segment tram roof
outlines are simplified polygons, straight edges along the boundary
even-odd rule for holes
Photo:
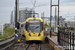
[[[40,20],[42,22],[44,21],[40,18],[29,18],[25,21],[25,23],[30,21],[28,20]]]

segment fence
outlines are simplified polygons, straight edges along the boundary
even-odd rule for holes
[[[10,38],[9,39],[2,41],[4,40],[0,41],[0,50],[4,50],[9,47],[13,45],[15,42],[15,37]]]
[[[74,36],[75,34],[72,32],[61,30],[59,30],[59,44],[65,48],[65,49],[70,50],[74,50]]]

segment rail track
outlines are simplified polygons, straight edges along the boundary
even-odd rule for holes
[[[13,38],[10,38],[6,40],[0,42],[0,50],[3,50],[11,46],[15,43],[15,37],[11,37]]]
[[[43,42],[35,41],[26,42],[24,37],[22,37],[19,43],[17,42],[13,44],[13,45],[6,49],[4,50],[53,50],[51,46],[48,44],[50,43],[48,43],[44,40]]]
[[[16,43],[12,46],[6,49],[7,50],[54,50],[52,48],[48,43],[44,42],[37,43],[35,42],[31,43],[27,42],[28,43],[25,42],[23,43]]]
[[[28,44],[28,46],[24,49],[27,50],[41,50],[40,42],[39,44],[32,43],[34,44]]]
[[[32,43],[34,44],[26,43],[19,43],[15,44],[9,48],[5,50],[41,50],[41,44],[39,43],[40,44]]]

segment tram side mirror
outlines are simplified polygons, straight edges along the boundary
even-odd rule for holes
[[[23,27],[23,25],[20,26]]]
[[[26,30],[28,30],[28,24],[26,24],[25,27]]]

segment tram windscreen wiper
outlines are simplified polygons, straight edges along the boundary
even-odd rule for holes
[[[34,28],[33,31],[34,31],[40,27],[41,26],[38,26]]]
[[[41,26],[37,26],[37,27],[32,30],[34,30],[40,27]]]

